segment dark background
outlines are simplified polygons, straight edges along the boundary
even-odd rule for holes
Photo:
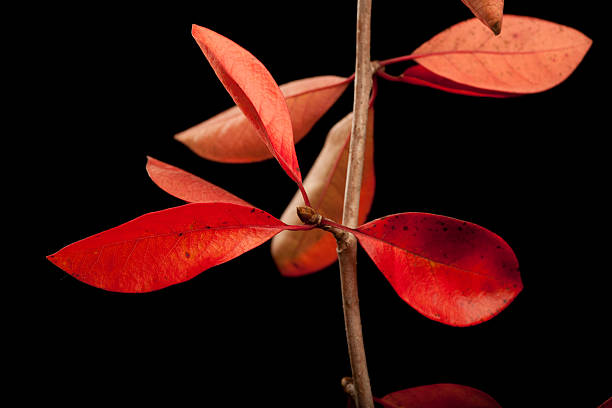
[[[267,2],[200,2],[195,6],[95,3],[39,7],[28,33],[35,37],[24,49],[36,62],[32,79],[38,94],[29,102],[36,117],[36,137],[30,139],[42,156],[36,160],[36,225],[43,231],[27,285],[18,294],[29,316],[21,320],[18,354],[26,357],[14,378],[50,402],[85,405],[91,402],[214,406],[343,407],[345,402],[339,379],[350,374],[345,341],[337,265],[302,279],[280,278],[266,244],[187,282],[153,293],[138,295],[110,293],[85,285],[43,259],[68,244],[146,213],[182,204],[156,187],[144,172],[147,155],[178,166],[220,186],[278,217],[295,192],[295,186],[274,160],[240,166],[203,161],[171,136],[233,105],[191,37],[191,23],[201,24],[230,38],[259,57],[279,83],[322,74],[350,75],[354,70],[355,4],[351,1]],[[595,99],[600,94],[605,41],[596,10],[566,1],[507,1],[505,13],[534,16],[574,27],[593,39],[594,45],[569,80],[545,93],[506,100],[471,98],[403,84],[381,82],[376,105],[375,127],[377,192],[369,219],[404,211],[432,212],[475,222],[501,235],[517,253],[525,289],[500,316],[472,328],[452,328],[426,319],[401,300],[362,250],[359,256],[360,295],[366,348],[373,392],[378,396],[412,386],[449,382],[472,386],[490,394],[505,408],[533,406],[594,407],[612,395],[608,334],[611,307],[604,277],[610,273],[606,258],[609,233],[602,194],[610,186],[602,143],[610,132],[598,126],[605,103]],[[472,16],[459,0],[440,2],[374,1],[372,28],[372,59],[384,59],[407,54],[446,27]],[[296,148],[303,174],[307,173],[331,126],[352,109],[351,87]]]

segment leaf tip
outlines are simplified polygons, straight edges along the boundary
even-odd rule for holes
[[[200,26],[196,24],[192,24],[191,33],[192,36],[196,41],[200,47],[202,46],[201,42],[205,42],[208,37],[208,33],[212,32],[211,31],[204,27]]]
[[[488,25],[493,32],[496,36],[500,35],[502,27],[502,19],[501,17],[498,19],[496,19],[492,21],[489,21]]]
[[[58,254],[59,253],[53,253],[55,254],[46,255],[46,259],[53,264],[59,267],[58,260],[56,258]]]
[[[479,17],[482,22],[494,33],[495,36],[499,36],[502,30],[503,14],[503,8],[499,8],[491,10]]]
[[[212,35],[216,34],[218,36],[219,34],[205,27],[197,25],[198,24],[192,24],[191,33],[193,38],[194,38],[199,45],[201,41],[206,42],[210,40],[211,36]]]
[[[181,132],[180,132],[174,135],[173,138],[177,141],[184,143],[186,139],[185,133],[187,132],[185,131]]]

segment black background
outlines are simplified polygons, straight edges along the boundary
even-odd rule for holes
[[[29,312],[18,353],[26,357],[17,378],[50,402],[86,404],[96,401],[208,406],[340,407],[346,404],[339,378],[349,375],[337,265],[299,280],[280,277],[271,258],[268,243],[180,285],[143,295],[112,294],[83,284],[46,261],[43,257],[70,243],[146,213],[182,204],[156,187],[145,173],[146,154],[176,165],[222,187],[278,217],[295,192],[295,186],[275,161],[238,165],[203,161],[171,136],[233,105],[190,35],[191,23],[209,27],[248,49],[265,64],[278,83],[322,74],[350,75],[354,70],[355,7],[354,1],[264,2],[200,2],[196,6],[90,3],[37,9],[26,51],[35,61],[37,96],[29,103],[36,115],[36,136],[30,139],[42,156],[35,161],[38,241],[35,264],[19,299]],[[471,328],[453,328],[428,320],[401,300],[362,250],[359,256],[360,295],[366,348],[373,391],[376,396],[412,386],[449,382],[472,386],[490,394],[505,408],[532,406],[594,407],[612,394],[611,361],[606,331],[610,326],[610,304],[603,278],[610,273],[606,257],[607,224],[603,194],[609,187],[603,142],[610,132],[597,126],[606,102],[596,101],[601,89],[604,38],[594,10],[567,2],[522,0],[506,2],[507,14],[530,15],[574,27],[593,39],[594,45],[569,80],[545,93],[504,100],[472,98],[401,84],[381,82],[376,103],[375,129],[377,192],[369,219],[404,211],[432,212],[475,222],[501,235],[514,248],[520,263],[525,289],[507,309],[490,321]],[[449,26],[472,16],[458,0],[437,4],[375,0],[372,23],[372,59],[384,59],[404,55]],[[296,148],[303,174],[307,173],[330,127],[352,109],[351,87]]]

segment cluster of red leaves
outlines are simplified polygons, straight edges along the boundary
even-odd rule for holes
[[[189,280],[206,269],[228,261],[274,237],[271,251],[282,275],[299,276],[319,270],[335,262],[335,239],[326,232],[308,225],[297,225],[296,206],[312,206],[329,219],[328,224],[352,232],[400,296],[423,315],[448,325],[469,326],[488,320],[505,308],[522,289],[517,259],[503,239],[478,225],[444,216],[421,213],[400,213],[381,218],[352,229],[336,223],[341,220],[351,115],[341,120],[329,133],[324,148],[304,182],[293,147],[341,95],[353,77],[322,76],[295,81],[279,87],[265,67],[254,56],[230,40],[210,30],[194,25],[192,35],[237,106],[175,136],[203,158],[228,162],[251,162],[274,157],[299,189],[280,220],[192,174],[149,157],[147,167],[150,177],[160,188],[190,204],[147,214],[114,228],[71,244],[47,259],[81,281],[106,290],[122,292],[148,292]],[[570,28],[527,17],[507,16],[503,35],[495,37],[475,19],[460,23],[432,38],[408,56],[381,62],[381,66],[408,59],[418,62],[397,78],[378,70],[380,77],[475,96],[504,97],[543,91],[563,81],[574,70],[590,46],[590,39]],[[428,406],[461,406],[498,407],[497,403],[479,391],[457,385],[441,384],[400,391],[377,401],[387,407]],[[373,139],[373,108],[370,113],[359,221],[364,223],[374,196]],[[475,13],[497,33],[502,20]]]

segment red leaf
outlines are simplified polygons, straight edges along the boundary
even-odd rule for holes
[[[502,25],[503,14],[504,0],[461,0],[473,13],[473,14],[492,30],[495,35],[499,35],[501,31]]]
[[[515,298],[522,288],[516,257],[509,246],[500,237],[478,225],[443,216],[420,213],[401,213],[375,220],[359,227],[355,232],[360,243],[389,281],[400,297],[422,314],[436,321],[455,326],[468,326],[488,320],[500,312]]]
[[[251,205],[219,187],[183,170],[150,157],[148,157],[146,168],[151,179],[162,189],[172,195],[187,202],[196,203],[218,202],[229,203],[246,206]]]
[[[576,68],[590,47],[592,41],[577,30],[558,24],[530,17],[505,15],[504,32],[495,38],[475,18],[455,25],[435,36],[415,50],[413,54],[415,60],[433,73],[456,82],[481,89],[523,94],[541,92],[557,85],[566,79]]]
[[[274,80],[263,64],[247,51],[227,38],[203,27],[192,25],[192,34],[217,75],[235,102],[256,129],[258,134],[270,151],[290,177],[298,184],[307,202],[306,194],[303,189],[301,175],[295,151],[291,119],[284,96]]]
[[[273,157],[270,151],[262,141],[256,130],[238,107],[235,106],[203,122],[176,135],[175,138],[183,143],[200,156],[210,160],[231,163],[243,163],[260,161]],[[350,79],[336,76],[320,76],[293,81],[279,86],[285,98],[291,119],[295,144],[302,139],[320,118],[335,102],[348,86]]]
[[[415,85],[425,86],[452,93],[472,96],[501,98],[505,98],[518,96],[520,94],[491,90],[481,89],[458,83],[449,79],[440,76],[428,70],[424,67],[420,65],[415,65],[407,69],[399,78],[403,82],[409,83]]]
[[[343,207],[352,119],[352,112],[334,125],[327,135],[324,146],[304,181],[304,185],[308,189],[313,206],[324,216],[338,222],[342,220]],[[314,229],[310,231],[284,231],[273,238],[271,245],[272,256],[282,275],[296,277],[316,272],[332,264],[337,260],[336,241],[332,234],[320,229]],[[359,212],[359,224],[364,222],[371,207],[374,196],[375,187],[373,130],[374,126],[374,111],[371,107],[369,110],[363,173]],[[304,205],[301,196],[296,193],[280,219],[287,224],[299,224],[296,207]]]
[[[76,242],[47,257],[53,263],[76,278],[88,284],[107,290],[119,292],[146,292],[156,290],[191,279],[206,269],[228,261],[263,243],[284,229],[309,229],[304,226],[288,226],[265,212],[253,207],[224,203],[195,203],[147,214],[111,229]]]
[[[599,408],[612,408],[612,397],[611,397],[598,407]]]
[[[377,401],[382,405],[388,408],[501,408],[501,406],[489,395],[479,390],[465,386],[453,384],[433,384],[406,389],[389,394]]]

